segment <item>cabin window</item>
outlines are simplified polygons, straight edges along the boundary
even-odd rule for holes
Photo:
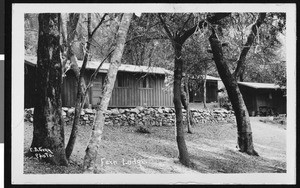
[[[118,74],[117,79],[117,86],[120,87],[129,87],[129,80],[127,75],[125,74]]]
[[[141,78],[140,85],[141,88],[151,88],[150,83],[150,79],[147,75],[146,77]]]

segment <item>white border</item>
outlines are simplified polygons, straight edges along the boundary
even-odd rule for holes
[[[159,184],[165,184],[196,183],[201,184],[205,183],[212,184],[218,184],[222,183],[227,184],[231,183],[246,184],[255,184],[259,183],[270,184],[294,184],[296,179],[295,169],[296,167],[295,157],[296,139],[296,94],[296,84],[295,86],[296,74],[296,8],[295,4],[13,4],[12,9],[12,110],[12,184],[19,184],[99,184],[107,183],[112,184],[140,183]],[[24,98],[24,58],[24,13],[53,12],[134,12],[138,13],[143,12],[267,12],[287,12],[287,32],[286,36],[287,44],[287,88],[287,102],[288,106],[287,131],[287,173],[283,174],[260,174],[256,173],[252,174],[177,174],[157,174],[153,175],[127,174],[110,175],[106,174],[88,175],[81,174],[77,175],[64,174],[62,175],[27,175],[23,174],[23,150],[24,134],[23,120]]]
[[[1,188],[4,187],[4,144],[2,143],[0,143],[0,186]]]

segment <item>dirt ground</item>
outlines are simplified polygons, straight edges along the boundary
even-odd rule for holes
[[[271,124],[260,122],[258,118],[251,118],[253,134],[254,144],[256,150],[260,156],[256,157],[239,152],[236,148],[236,126],[232,124],[199,124],[194,127],[194,134],[186,134],[186,140],[189,153],[192,161],[196,166],[193,168],[188,168],[182,165],[178,161],[178,152],[175,137],[175,126],[161,127],[148,127],[151,133],[145,134],[134,132],[138,127],[127,127],[105,126],[99,155],[98,156],[98,173],[105,173],[109,174],[116,173],[143,173],[147,174],[156,173],[170,174],[175,173],[258,173],[271,173],[286,172],[286,132],[284,128]],[[91,132],[91,128],[82,124],[79,128],[79,133],[69,166],[65,167],[54,166],[41,162],[36,159],[24,158],[24,173],[44,174],[63,173],[82,173],[81,167],[86,148]],[[25,122],[25,133],[24,152],[28,151],[32,138],[33,127],[31,123]],[[69,125],[65,129],[67,143],[71,129]]]

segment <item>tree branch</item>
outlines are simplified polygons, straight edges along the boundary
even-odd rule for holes
[[[239,77],[241,73],[242,73],[245,68],[245,62],[246,56],[251,47],[254,42],[255,37],[257,36],[258,30],[258,29],[262,23],[263,23],[266,16],[266,13],[259,13],[258,19],[256,21],[252,26],[251,28],[251,32],[247,38],[246,44],[244,46],[241,53],[239,58],[237,62],[238,62],[235,72],[234,71],[233,75],[235,78]]]
[[[84,93],[84,97],[86,96],[87,92],[87,91],[91,86],[99,71],[103,64],[114,51],[113,49],[102,61],[92,75],[91,75],[88,86],[86,88]]]
[[[105,13],[102,18],[101,20],[92,32],[91,35],[92,37],[94,34],[97,30],[102,24],[105,18],[105,17],[109,14]]]
[[[180,38],[181,41],[184,41],[192,35],[195,31],[197,27],[197,26],[201,29],[203,28],[204,24],[207,21],[205,20],[203,20],[199,22],[198,25],[196,25],[185,32],[184,33]],[[217,23],[222,19],[230,15],[232,13],[216,13],[212,16],[207,18],[207,19],[208,22],[213,24]]]
[[[91,21],[91,13],[88,13],[88,18],[87,22],[88,26],[88,38],[91,38],[92,34],[92,28],[91,24],[92,26]]]
[[[179,36],[181,34],[184,29],[184,28],[190,19],[192,14],[193,13],[190,13],[188,19],[187,19],[179,32]]]
[[[164,29],[166,32],[170,40],[173,41],[173,37],[165,22],[161,16],[160,12],[159,14],[158,12],[158,16],[164,28]]]

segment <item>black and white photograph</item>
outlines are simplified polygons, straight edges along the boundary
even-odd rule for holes
[[[208,4],[24,4],[12,4],[12,139],[11,144],[12,184],[135,184],[139,183],[156,184],[192,183],[197,184],[279,184],[295,184],[296,162],[296,67],[296,6],[292,4]]]

